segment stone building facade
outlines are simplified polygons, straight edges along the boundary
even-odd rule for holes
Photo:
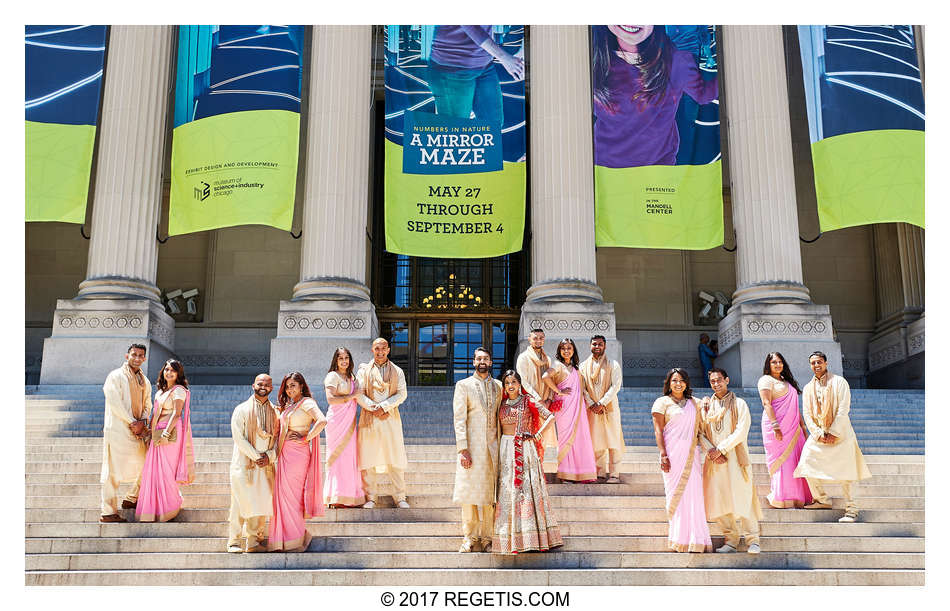
[[[707,251],[595,248],[588,27],[584,26],[528,26],[526,36],[528,128],[528,227],[522,252],[486,261],[424,260],[386,253],[382,229],[382,52],[379,26],[313,26],[308,36],[301,121],[300,157],[293,233],[257,225],[234,227],[162,239],[167,215],[171,137],[171,96],[176,34],[175,26],[115,26],[111,28],[86,226],[34,222],[26,224],[26,383],[58,384],[99,383],[133,340],[148,344],[150,377],[170,354],[181,358],[194,382],[212,384],[246,383],[258,371],[302,370],[311,379],[323,379],[333,347],[347,345],[359,361],[369,359],[369,340],[380,334],[393,339],[393,358],[412,369],[410,384],[447,385],[467,373],[472,346],[491,344],[499,367],[512,364],[531,327],[545,328],[551,352],[560,337],[572,337],[582,348],[594,332],[607,336],[609,353],[623,362],[627,385],[656,386],[671,365],[699,373],[697,345],[700,332],[719,339],[720,359],[737,385],[754,386],[767,350],[782,350],[798,378],[808,378],[806,354],[821,348],[855,386],[923,388],[924,318],[924,231],[904,223],[863,226],[819,234],[800,62],[794,31],[777,26],[722,26],[720,86],[726,245]],[[420,299],[434,288],[462,280],[486,296],[483,310],[427,309]],[[166,295],[177,289],[197,289],[194,313],[169,314]],[[723,319],[702,317],[700,293],[724,295],[731,304]],[[555,218],[576,218],[581,239],[566,257]]]

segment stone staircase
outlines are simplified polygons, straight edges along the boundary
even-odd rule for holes
[[[836,497],[834,510],[764,510],[761,554],[677,554],[666,551],[666,524],[662,481],[657,468],[648,413],[655,389],[625,389],[622,399],[627,450],[621,485],[551,484],[554,510],[566,540],[562,551],[504,557],[487,554],[459,554],[459,509],[451,504],[455,450],[450,425],[451,389],[413,388],[402,414],[410,464],[406,476],[411,510],[392,509],[388,496],[377,509],[332,509],[307,524],[314,538],[308,553],[270,554],[231,554],[225,553],[229,488],[227,471],[232,447],[227,426],[231,408],[248,395],[248,387],[216,386],[194,387],[193,400],[197,476],[193,485],[183,487],[185,508],[174,522],[155,524],[99,524],[98,512],[102,409],[101,389],[97,386],[26,387],[26,584],[31,585],[396,585],[404,586],[737,585],[920,585],[924,584],[923,392],[854,391],[853,418],[874,477],[860,487],[861,518],[857,524],[838,524],[843,505]],[[758,494],[762,497],[768,492],[768,477],[756,426],[750,444]],[[722,543],[716,525],[711,525],[714,546]],[[750,401],[756,420],[762,410]],[[754,388],[741,394],[752,399]],[[314,389],[321,404],[323,390]]]

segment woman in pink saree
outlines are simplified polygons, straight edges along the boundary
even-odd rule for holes
[[[170,358],[165,364],[156,382],[157,391],[150,420],[151,442],[148,448],[142,474],[140,491],[135,510],[136,518],[142,522],[166,522],[176,517],[180,511],[183,500],[178,484],[190,484],[194,479],[194,459],[190,418],[190,392],[182,363]]]
[[[563,482],[573,482],[592,483],[596,481],[597,471],[586,405],[583,379],[579,375],[579,360],[574,342],[570,339],[564,339],[559,343],[556,353],[556,359],[542,376],[542,382],[552,389],[556,397],[549,407],[555,416],[558,445],[558,464],[557,477]]]
[[[768,468],[771,479],[771,489],[767,498],[772,508],[783,508],[802,507],[813,500],[806,479],[793,476],[807,438],[799,407],[800,389],[780,352],[771,352],[766,357],[762,375],[757,384],[763,407],[762,434]]]
[[[357,380],[353,374],[353,361],[350,351],[344,347],[339,347],[334,352],[328,373],[324,381],[325,392],[328,405],[326,432],[326,477],[323,489],[324,503],[331,507],[349,507],[360,506],[366,502],[358,460],[356,427],[357,423],[357,403],[355,398],[361,391]]]
[[[684,369],[674,368],[669,371],[664,381],[663,395],[654,402],[651,410],[656,441],[660,454],[660,468],[663,474],[669,528],[668,543],[671,550],[679,552],[701,552],[713,550],[705,512],[702,477],[702,453],[699,441],[700,431],[700,421],[699,408],[693,399],[688,375]]]
[[[285,375],[279,388],[278,399],[280,430],[278,440],[273,497],[273,514],[269,525],[268,551],[306,551],[312,537],[306,528],[305,519],[324,515],[324,508],[321,493],[322,488],[320,460],[319,436],[327,421],[314,399],[302,374],[297,371]]]

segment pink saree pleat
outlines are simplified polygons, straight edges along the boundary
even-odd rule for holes
[[[668,543],[671,550],[683,552],[697,552],[710,551],[712,546],[708,525],[706,520],[702,481],[701,451],[696,439],[697,411],[695,404],[691,398],[682,412],[668,419],[663,431],[664,442],[671,466],[669,472],[663,474],[667,510],[669,515],[669,530]]]
[[[366,499],[358,463],[356,424],[357,420],[357,402],[353,400],[344,404],[330,406],[327,414],[326,439],[327,462],[326,469],[326,477],[323,488],[323,500],[325,504],[362,505]],[[351,381],[350,392],[354,391],[355,381]]]
[[[762,434],[768,468],[771,475],[771,489],[767,498],[770,504],[777,508],[800,507],[813,501],[806,479],[793,477],[794,471],[799,461],[807,436],[800,428],[799,396],[795,388],[789,387],[788,393],[777,399],[773,399],[771,403],[783,437],[781,441],[776,440],[767,412],[763,409],[762,426]]]
[[[561,409],[555,413],[558,442],[558,456],[559,460],[557,477],[564,480],[575,481],[595,480],[597,476],[596,462],[592,444],[586,405],[584,400],[579,373],[576,367],[557,387],[562,390],[569,387],[572,389],[568,397],[563,398]]]
[[[140,489],[135,514],[138,520],[144,522],[165,522],[177,516],[181,509],[183,500],[179,488],[179,484],[190,484],[194,478],[194,462],[190,416],[190,391],[185,389],[186,395],[183,408],[176,426],[176,438],[174,442],[160,444],[153,442],[149,444],[143,469]],[[153,430],[161,431],[168,427],[168,422],[159,422],[161,406],[156,398],[153,407],[153,416],[151,426]]]

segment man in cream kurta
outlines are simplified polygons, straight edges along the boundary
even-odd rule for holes
[[[738,551],[740,539],[744,537],[750,554],[760,553],[759,538],[759,520],[763,515],[755,490],[747,444],[747,438],[751,423],[750,411],[746,402],[728,390],[729,377],[722,368],[711,368],[709,372],[709,382],[715,394],[702,400],[701,444],[707,454],[703,474],[703,484],[705,507],[707,520],[718,523],[724,535],[725,544],[715,551],[722,553],[729,553]]]
[[[453,401],[453,418],[457,449],[459,456],[456,467],[453,503],[461,505],[463,543],[458,552],[490,551],[494,520],[495,489],[497,477],[498,437],[498,409],[502,395],[502,383],[491,377],[492,356],[485,348],[479,347],[474,351],[473,364],[477,373],[456,383]]]
[[[369,500],[362,507],[375,508],[379,490],[378,474],[388,473],[393,487],[393,499],[398,508],[409,508],[406,498],[406,489],[404,473],[408,463],[404,444],[401,420],[398,407],[408,397],[404,372],[388,359],[389,345],[386,339],[378,338],[372,342],[373,361],[360,365],[357,374],[363,393],[356,397],[361,409],[358,425],[358,466],[362,473],[364,485]]]
[[[517,357],[516,370],[522,378],[522,387],[533,400],[547,407],[552,399],[552,390],[542,382],[542,376],[551,366],[551,361],[544,351],[545,335],[541,328],[531,329],[529,336],[529,347]],[[558,447],[557,442],[556,427],[547,427],[542,434],[542,440],[544,451],[543,469],[546,474],[552,474],[549,478],[553,482],[553,476],[557,471],[557,453]]]
[[[802,450],[801,457],[794,473],[794,477],[805,477],[815,501],[805,507],[809,509],[822,509],[831,508],[830,498],[823,486],[830,483],[839,483],[846,499],[846,513],[838,522],[856,522],[858,509],[855,499],[859,480],[870,478],[871,474],[860,449],[849,418],[850,406],[850,387],[844,378],[828,372],[826,355],[815,351],[808,360],[815,377],[805,386],[802,394],[803,404],[803,415],[809,435]]]
[[[588,405],[588,416],[592,441],[597,467],[597,475],[608,483],[620,483],[620,466],[625,454],[625,446],[622,429],[618,394],[622,386],[623,375],[621,365],[616,361],[612,361],[605,356],[606,340],[603,335],[594,335],[590,343],[591,356],[581,363],[579,372],[585,383],[585,399]]]
[[[265,551],[266,520],[273,512],[273,501],[274,467],[276,460],[276,445],[279,425],[277,408],[268,400],[273,387],[272,378],[266,374],[259,374],[252,385],[253,395],[234,409],[231,419],[231,431],[234,447],[229,471],[231,487],[227,552]]]
[[[121,482],[134,482],[132,489],[122,502],[121,507],[125,509],[134,509],[136,505],[146,453],[147,424],[151,410],[151,386],[141,369],[146,357],[146,347],[140,344],[132,344],[125,355],[126,362],[123,366],[109,373],[103,386],[105,409],[103,432],[103,451],[101,477],[101,522],[126,522],[118,513],[118,487]]]

